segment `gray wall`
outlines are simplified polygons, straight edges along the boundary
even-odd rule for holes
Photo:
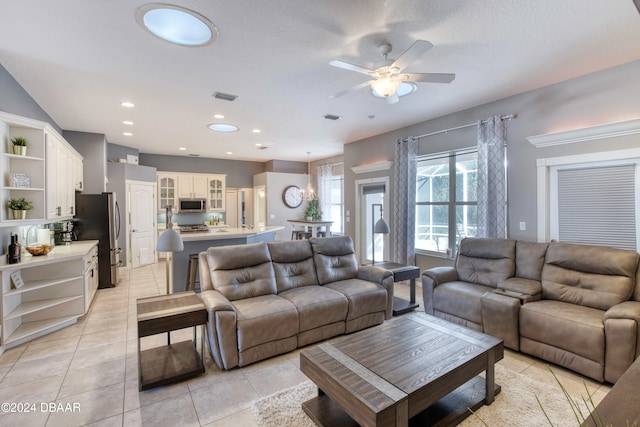
[[[62,130],[55,122],[40,106],[22,87],[8,72],[1,64],[0,67],[0,111],[2,111],[46,122],[55,128],[58,132],[62,134]]]
[[[265,164],[260,162],[254,162],[194,157],[176,156],[160,155],[140,153],[139,158],[139,164],[147,166],[154,167],[159,171],[186,172],[201,173],[226,174],[226,186],[238,188],[253,188],[253,175],[264,172]]]
[[[138,157],[139,155],[139,150],[132,148],[112,143],[108,143],[107,148],[107,162],[118,162],[120,158],[126,160],[128,155],[132,155]]]
[[[533,241],[537,239],[536,191],[536,159],[637,147],[640,143],[640,136],[612,138],[606,141],[596,141],[536,149],[525,138],[531,136],[621,121],[640,117],[640,60],[627,64],[472,108],[391,132],[345,145],[344,153],[345,171],[345,209],[355,212],[355,198],[354,180],[375,176],[390,176],[393,189],[393,170],[367,175],[356,175],[350,170],[352,166],[394,159],[394,141],[399,138],[421,135],[471,123],[496,115],[517,114],[517,118],[507,123],[508,159],[509,237]],[[419,151],[423,155],[476,145],[476,129],[473,127],[421,139]],[[355,221],[346,224],[346,233],[355,238]],[[526,222],[526,230],[521,232],[518,228],[518,222]]]
[[[106,191],[107,165],[106,157],[107,141],[105,134],[70,131],[64,131],[63,136],[83,157],[83,173],[84,187],[83,192],[89,194],[97,194]]]

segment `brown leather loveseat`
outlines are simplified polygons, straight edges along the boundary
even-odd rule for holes
[[[537,243],[504,239],[469,238],[462,240],[454,267],[439,267],[424,271],[422,277],[425,312],[503,339],[506,346],[568,368],[599,381],[616,382],[640,354],[640,272],[638,268],[639,256],[637,252],[605,247],[562,243]]]
[[[199,254],[201,297],[209,313],[207,328],[208,345],[215,363],[222,369],[244,366],[331,337],[360,330],[382,323],[392,317],[393,297],[393,277],[391,272],[376,267],[358,266],[352,240],[348,237],[330,237],[210,248]]]

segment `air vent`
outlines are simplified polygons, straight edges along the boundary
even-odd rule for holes
[[[228,101],[233,101],[238,97],[235,95],[218,92],[216,92],[213,94],[214,98],[223,100]]]
[[[260,150],[265,150],[269,148],[268,146],[263,145],[259,145],[255,147]]]
[[[190,157],[200,157],[200,155],[198,154],[193,154],[191,153],[187,155]]]
[[[327,114],[322,117],[328,120],[332,120],[335,121],[341,119],[341,116],[333,115],[331,114]]]

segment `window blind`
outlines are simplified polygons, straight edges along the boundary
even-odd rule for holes
[[[558,169],[557,177],[558,241],[608,246],[637,251],[635,184],[636,164],[569,169]]]

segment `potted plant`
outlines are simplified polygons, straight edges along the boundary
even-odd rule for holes
[[[8,208],[12,211],[12,215],[13,219],[26,219],[26,211],[33,208],[33,203],[30,201],[28,201],[23,197],[19,198],[13,198],[9,199],[8,204]]]
[[[25,138],[21,137],[12,137],[11,141],[13,145],[13,153],[18,155],[22,155],[22,156],[26,155],[26,149],[27,143]]]
[[[319,208],[319,200],[315,198],[310,200],[309,201],[307,207],[303,215],[304,218],[308,220],[319,221],[322,215]]]

